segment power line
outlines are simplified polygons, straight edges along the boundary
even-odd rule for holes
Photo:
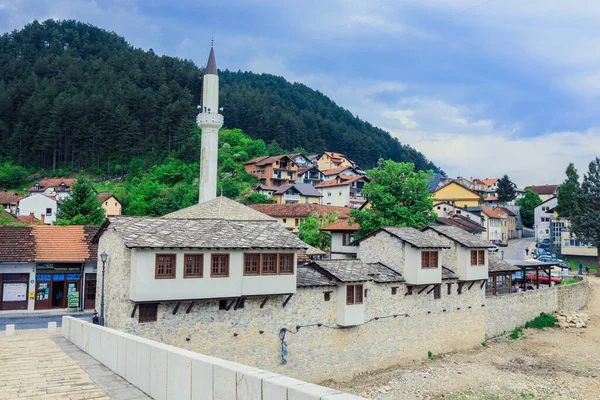
[[[461,10],[457,12],[439,20],[433,22],[425,26],[425,28],[444,22],[450,19],[465,13],[479,7],[491,2],[492,0],[486,0],[484,1],[469,7]]]

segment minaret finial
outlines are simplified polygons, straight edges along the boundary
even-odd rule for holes
[[[212,37],[211,40],[211,48],[214,47],[214,37]]]

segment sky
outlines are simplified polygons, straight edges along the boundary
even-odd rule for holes
[[[244,0],[179,0],[175,2],[164,0],[0,0],[0,33],[9,32],[37,19],[76,19],[118,33],[134,46],[153,50],[157,53],[189,59],[201,66],[205,64],[213,37],[218,68],[276,74],[318,90],[359,117],[388,131],[402,142],[414,147],[452,176],[488,178],[507,174],[519,186],[562,183],[568,162],[574,162],[582,176],[590,161],[600,154],[600,27],[600,2],[588,0],[336,0]]]

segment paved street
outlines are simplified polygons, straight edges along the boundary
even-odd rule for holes
[[[64,314],[42,315],[24,315],[0,317],[0,331],[4,331],[7,324],[14,324],[16,330],[35,329],[47,328],[49,322],[56,322],[58,327],[62,327],[62,316],[67,315],[77,318],[88,318],[91,320],[93,314],[89,313],[83,313],[81,314]]]
[[[533,238],[522,238],[508,241],[508,247],[499,247],[498,255],[500,256],[502,250],[504,250],[504,260],[522,260],[526,258],[525,249],[530,244],[536,240]]]

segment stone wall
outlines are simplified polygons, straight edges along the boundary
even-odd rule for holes
[[[543,313],[551,313],[561,310],[578,310],[585,307],[590,293],[590,285],[587,279],[579,283],[529,291],[500,296],[485,297],[485,332],[488,337],[497,336],[521,326]]]
[[[357,247],[357,258],[367,263],[380,262],[404,275],[405,243],[395,237],[384,231],[380,231],[367,238],[363,239]]]

